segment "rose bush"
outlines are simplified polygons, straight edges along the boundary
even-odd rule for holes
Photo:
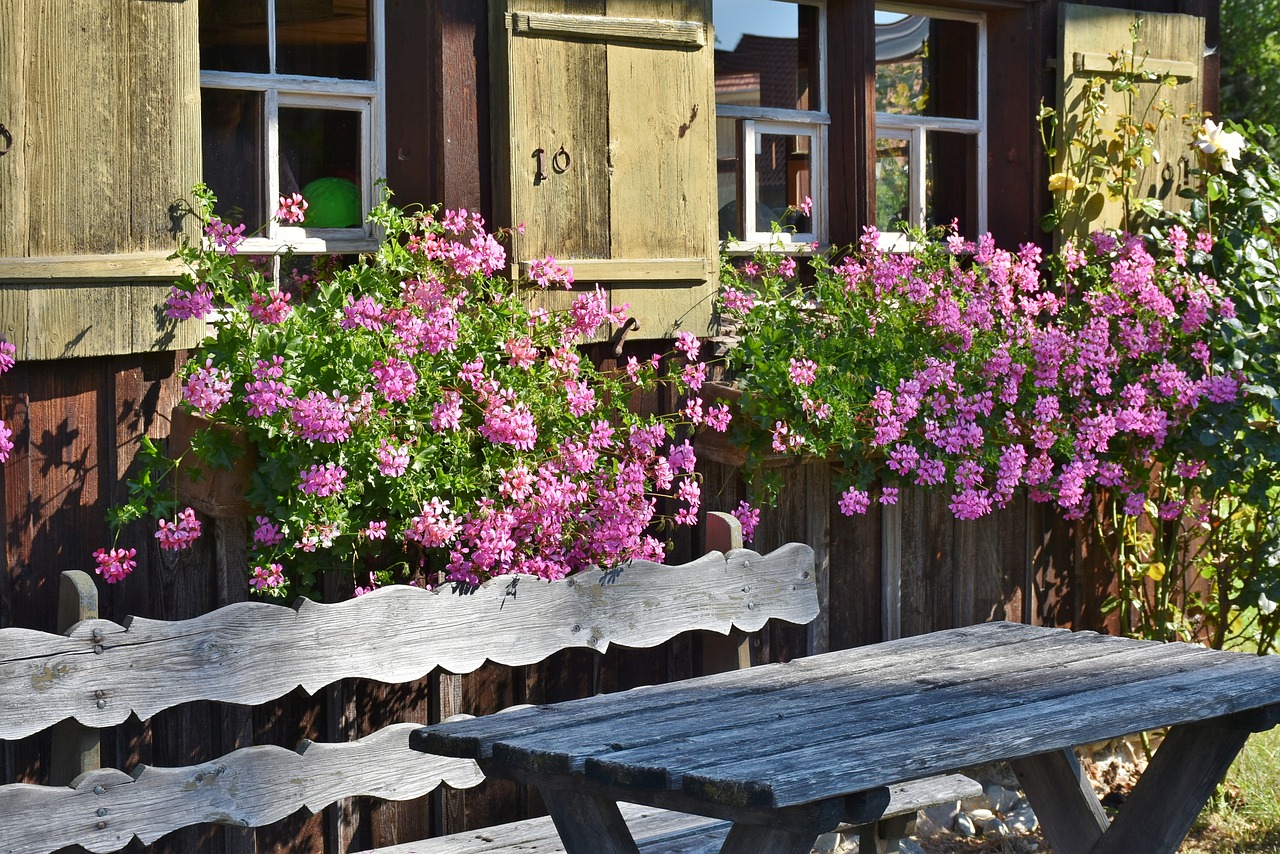
[[[624,317],[598,286],[550,304],[542,292],[572,287],[572,272],[549,258],[532,265],[529,282],[513,282],[502,276],[507,253],[479,216],[463,211],[404,212],[384,201],[370,216],[385,235],[377,251],[339,268],[324,263],[273,278],[271,260],[240,256],[244,229],[212,217],[213,198],[198,187],[195,208],[205,239],[177,251],[191,271],[174,286],[168,311],[175,317],[213,316],[212,331],[183,369],[185,405],[216,422],[241,427],[260,456],[248,498],[257,507],[249,549],[253,587],[270,595],[312,591],[320,570],[343,568],[357,576],[357,592],[391,581],[478,583],[494,575],[521,572],[554,579],[594,565],[612,567],[632,558],[663,559],[662,523],[692,524],[700,499],[691,446],[675,439],[679,425],[723,415],[704,411],[695,394],[685,411],[663,416],[636,414],[627,405],[633,394],[664,381],[681,393],[698,390],[703,372],[692,335],[680,337],[676,371],[661,359],[629,360],[615,372],[600,371],[577,350],[579,342]],[[116,529],[146,515],[160,518],[155,535],[164,548],[183,548],[199,535],[199,520],[177,503],[174,460],[145,442],[143,473],[131,483],[131,500],[111,513]],[[216,430],[197,431],[190,453],[228,469],[236,452]],[[135,555],[118,548],[98,552],[99,569],[111,582],[126,575]],[[303,198],[282,198],[277,217],[290,222],[303,215]],[[660,493],[674,496],[675,514],[659,518],[655,504]]]

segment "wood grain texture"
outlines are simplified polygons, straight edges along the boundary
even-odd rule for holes
[[[1088,854],[1111,823],[1072,750],[1061,750],[1013,760],[1012,767],[1054,850],[1067,854]]]
[[[275,822],[304,807],[313,813],[343,796],[366,795],[397,800],[419,797],[442,783],[460,789],[476,785],[484,778],[474,762],[422,756],[406,748],[408,734],[418,725],[405,722],[354,742],[331,744],[305,743],[297,753],[274,745],[241,749],[212,762],[185,768],[140,767],[130,776],[110,768],[88,772],[66,787],[19,785],[0,787],[0,813],[7,817],[0,829],[0,852],[48,852],[76,842],[93,852],[116,851],[135,837],[147,844],[176,829],[206,822],[253,828]],[[106,826],[96,827],[95,816]]]
[[[714,804],[747,807],[784,807],[919,778],[983,762],[1027,756],[1152,728],[1211,718],[1275,703],[1280,694],[1280,662],[1182,644],[1158,644],[1000,623],[962,629],[680,683],[421,730],[411,737],[411,746],[443,754],[485,757],[499,773],[585,776],[587,782],[635,793],[674,792]],[[691,703],[697,703],[697,716],[687,714]]]
[[[1062,18],[1059,39],[1059,103],[1064,140],[1073,138],[1081,122],[1082,93],[1093,77],[1111,78],[1111,64],[1104,56],[1111,51],[1127,50],[1130,46],[1129,27],[1139,16],[1142,20],[1137,52],[1148,56],[1145,67],[1153,72],[1173,74],[1179,85],[1171,88],[1157,82],[1139,84],[1135,103],[1141,106],[1158,98],[1170,101],[1174,118],[1161,123],[1153,140],[1160,160],[1144,169],[1134,190],[1136,197],[1158,198],[1170,210],[1184,210],[1188,202],[1178,196],[1178,191],[1190,183],[1191,155],[1186,146],[1185,130],[1177,117],[1194,112],[1203,102],[1203,55],[1205,51],[1205,20],[1197,16],[1101,8],[1063,3],[1060,8]],[[1080,236],[1093,229],[1126,227],[1123,204],[1117,200],[1099,200],[1102,206],[1097,216],[1079,225]],[[1122,95],[1108,90],[1106,100],[1111,112],[1102,119],[1103,130],[1113,133],[1115,117],[1127,112]],[[1151,119],[1147,115],[1134,116],[1139,123]],[[1077,191],[1082,202],[1087,190]]]
[[[632,42],[679,47],[702,47],[706,42],[705,24],[693,21],[664,20],[651,18],[636,18],[515,12],[511,14],[511,30],[520,35],[582,38],[595,41]]]
[[[1155,854],[1174,854],[1249,736],[1247,731],[1217,727],[1211,721],[1206,724],[1176,727],[1168,734],[1107,832],[1093,850],[1097,854],[1124,854],[1138,850]]]
[[[646,854],[717,854],[729,829],[728,823],[697,816],[621,802],[619,808],[642,852]],[[377,854],[492,854],[497,848],[522,854],[565,854],[565,849],[550,818],[542,817],[489,828],[484,828],[435,839],[377,849]]]
[[[726,633],[733,627],[753,632],[772,617],[803,624],[816,615],[812,550],[796,543],[763,557],[751,551],[711,554],[684,566],[666,566],[638,561],[608,573],[598,570],[551,583],[528,577],[498,578],[466,595],[398,586],[331,606],[302,600],[295,609],[262,603],[237,603],[206,615],[175,623],[134,618],[127,627],[104,620],[83,621],[67,637],[16,628],[0,629],[0,738],[20,738],[71,715],[91,727],[120,723],[132,712],[145,719],[165,708],[197,699],[256,704],[281,696],[299,685],[311,693],[344,676],[408,682],[439,666],[456,673],[470,672],[487,660],[509,665],[532,664],[561,648],[607,649],[611,643],[634,647],[654,646],[685,630],[705,629]]]

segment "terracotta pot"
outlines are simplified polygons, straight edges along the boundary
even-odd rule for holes
[[[249,443],[242,428],[218,424],[198,415],[191,414],[179,406],[172,410],[169,444],[170,455],[176,457],[190,447],[190,441],[195,432],[212,426],[214,430],[228,434],[232,442],[240,445],[244,450],[230,471],[207,466],[193,454],[186,457],[176,472],[178,499],[202,513],[215,518],[231,518],[248,516],[255,508],[246,498],[249,488],[251,475],[260,462],[256,448]]]

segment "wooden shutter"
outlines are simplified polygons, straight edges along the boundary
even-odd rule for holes
[[[175,324],[162,316],[162,303],[179,268],[164,259],[176,247],[170,205],[186,196],[200,176],[199,86],[196,0],[58,0],[0,0],[0,119],[13,143],[0,158],[0,333],[17,346],[21,360],[100,355],[189,346],[202,329],[198,323]]]
[[[1100,78],[1109,82],[1115,75],[1109,53],[1130,48],[1130,27],[1137,17],[1142,19],[1136,52],[1139,59],[1146,53],[1144,70],[1175,77],[1177,85],[1171,88],[1160,83],[1142,83],[1136,103],[1145,105],[1153,96],[1171,102],[1175,117],[1162,123],[1154,140],[1161,160],[1146,167],[1136,197],[1157,197],[1171,210],[1186,204],[1176,194],[1187,184],[1191,165],[1188,130],[1178,118],[1201,108],[1205,22],[1202,18],[1179,14],[1139,13],[1127,10],[1064,4],[1061,8],[1059,51],[1060,86],[1059,111],[1065,130],[1064,140],[1071,139],[1080,120],[1081,94],[1091,79]],[[1119,201],[1099,197],[1086,207],[1091,219],[1080,230],[1121,226],[1123,206]],[[1124,112],[1122,97],[1108,88],[1109,115],[1104,119],[1104,127],[1114,127],[1114,117]]]
[[[526,227],[513,246],[514,262],[527,268],[528,262],[551,255],[573,266],[578,285],[605,284],[614,305],[629,304],[643,338],[661,338],[680,330],[705,333],[710,318],[710,295],[718,268],[714,210],[715,151],[713,50],[708,0],[493,0],[497,214],[503,222]]]

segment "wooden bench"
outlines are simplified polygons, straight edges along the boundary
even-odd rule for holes
[[[0,629],[0,739],[20,739],[74,717],[72,728],[113,726],[134,714],[144,720],[164,709],[197,699],[249,705],[270,702],[300,686],[312,693],[342,678],[361,677],[395,684],[418,680],[437,667],[455,673],[469,673],[487,661],[514,666],[535,663],[564,648],[652,647],[688,630],[755,632],[771,618],[806,624],[818,611],[811,549],[791,543],[765,556],[741,549],[713,552],[683,567],[637,562],[612,572],[593,571],[550,584],[533,578],[499,578],[466,595],[393,586],[347,602],[323,605],[302,599],[294,608],[258,602],[234,604],[194,619],[178,621],[83,619],[61,635],[16,628]],[[147,844],[176,829],[206,822],[249,828],[273,823],[305,807],[313,812],[344,798],[363,796],[400,800],[421,797],[442,784],[457,788],[475,787],[484,777],[473,761],[426,756],[408,749],[408,738],[421,722],[403,722],[349,743],[303,743],[296,751],[270,744],[242,748],[213,761],[182,768],[88,769],[66,786],[0,785],[0,854],[48,852],[76,843],[95,853],[119,850],[136,837]],[[564,852],[551,822],[542,818],[379,850],[401,854],[463,854],[483,851]],[[679,854],[717,850],[728,825],[694,816],[635,806],[626,812],[644,852]],[[863,832],[877,850],[897,850],[896,838],[919,807],[974,794],[975,782],[950,776],[904,787],[878,824]],[[91,578],[64,572],[66,590],[89,607],[96,592]],[[707,538],[734,545],[736,522],[716,513]]]

